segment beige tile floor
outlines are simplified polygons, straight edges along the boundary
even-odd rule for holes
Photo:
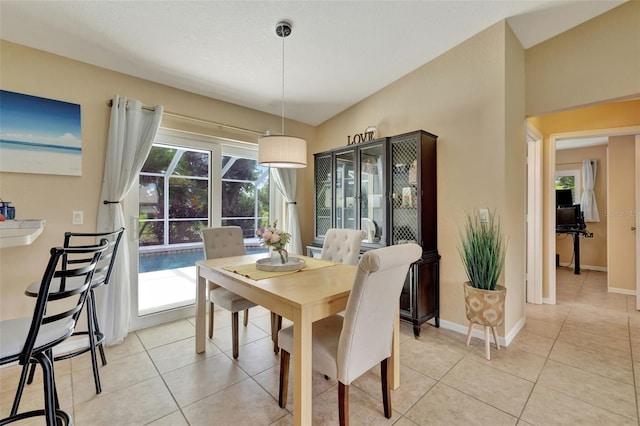
[[[589,270],[576,277],[570,269],[558,270],[557,305],[527,305],[527,324],[509,347],[498,352],[493,347],[491,362],[483,358],[483,341],[474,339],[468,348],[463,335],[425,325],[419,339],[413,339],[411,327],[402,324],[401,361],[401,387],[392,393],[393,415],[389,421],[382,414],[378,369],[373,370],[352,384],[350,396],[352,424],[448,425],[638,425],[638,390],[635,383],[640,381],[640,314],[635,309],[635,297],[606,293],[606,274]],[[261,308],[253,308],[248,328],[241,327],[240,360],[231,360],[230,313],[216,310],[216,331],[204,354],[194,354],[194,319],[179,321],[131,333],[123,344],[107,349],[108,365],[101,368],[103,393],[95,395],[89,361],[86,356],[55,364],[62,407],[72,413],[76,426],[124,425],[292,425],[291,396],[286,410],[277,406],[278,356],[273,354],[269,335],[269,313]],[[318,425],[337,424],[337,383],[318,375],[314,377],[313,420]],[[11,367],[0,370],[0,415],[6,415],[12,402],[18,368]],[[41,404],[41,386],[37,383],[28,387],[22,407],[26,409]]]

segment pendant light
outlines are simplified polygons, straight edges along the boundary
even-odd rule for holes
[[[286,21],[281,21],[276,26],[276,34],[282,38],[282,133],[279,135],[272,135],[268,134],[258,138],[259,164],[277,168],[302,168],[307,166],[307,157],[306,140],[298,137],[289,136],[285,135],[284,120],[284,38],[290,35],[292,30],[291,24]]]

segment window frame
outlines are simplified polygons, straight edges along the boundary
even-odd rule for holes
[[[207,135],[164,128],[160,128],[154,140],[155,144],[193,149],[201,149],[211,152],[209,183],[210,192],[209,199],[209,226],[221,226],[221,209],[215,209],[213,200],[220,200],[222,196],[222,184],[221,180],[222,160],[222,155],[231,155],[258,159],[258,149],[257,144],[246,142],[228,140]],[[139,304],[138,297],[138,257],[140,252],[137,238],[139,214],[139,191],[129,191],[123,204],[125,216],[129,224],[129,238],[126,242],[129,250],[131,302],[131,319],[129,331],[190,317],[195,315],[195,304],[149,314],[140,315],[138,311]],[[274,198],[270,198],[270,205],[274,202]],[[270,185],[272,192],[275,185]]]
[[[573,190],[574,197],[573,204],[580,204],[580,201],[582,193],[582,189],[581,176],[582,172],[580,168],[576,169],[575,168],[557,169],[558,165],[556,168],[554,183],[554,189],[555,187],[555,182],[558,178],[563,177],[569,176],[574,177],[574,192]]]

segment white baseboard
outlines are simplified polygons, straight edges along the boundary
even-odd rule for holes
[[[499,336],[499,342],[501,346],[506,347],[511,343],[518,333],[524,326],[527,320],[523,317],[504,337]],[[468,325],[462,325],[444,320],[440,319],[440,327],[457,332],[466,336],[468,329]],[[485,336],[483,328],[477,325],[473,327],[472,336],[480,340],[484,341]],[[495,344],[495,341],[491,332],[490,338],[491,342]]]
[[[603,272],[607,272],[609,269],[605,266],[597,266],[580,264],[580,269],[590,270]],[[559,265],[562,267],[574,267],[574,263],[560,263]]]
[[[526,317],[523,316],[512,328],[508,333],[505,333],[505,337],[506,345],[504,346],[509,346],[509,345],[515,338],[519,332],[523,329],[526,324]]]
[[[612,287],[608,287],[608,292],[612,293],[616,293],[625,295],[636,296],[636,291],[634,290],[625,289]]]

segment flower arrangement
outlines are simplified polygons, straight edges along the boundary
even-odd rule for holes
[[[288,255],[285,249],[285,245],[289,242],[291,235],[281,229],[277,229],[277,221],[274,221],[273,225],[268,224],[264,227],[259,228],[256,234],[261,240],[261,244],[270,248],[278,253],[283,264],[287,263]]]

